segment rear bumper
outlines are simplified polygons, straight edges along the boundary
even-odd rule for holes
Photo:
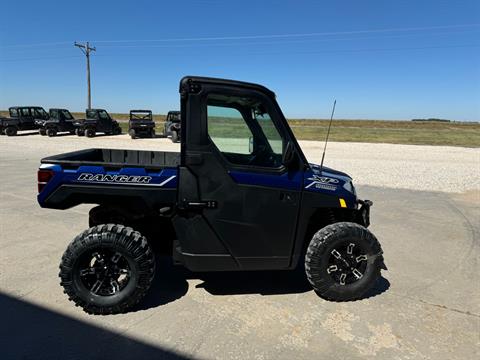
[[[369,200],[362,200],[358,199],[357,202],[360,206],[357,210],[354,210],[355,222],[366,227],[370,226],[370,208],[373,204],[373,202]]]

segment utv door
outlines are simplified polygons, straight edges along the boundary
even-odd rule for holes
[[[179,177],[179,205],[185,209],[184,216],[176,218],[175,223],[185,263],[193,270],[274,269],[289,268],[299,209],[303,175],[297,166],[287,168],[282,162],[282,155],[290,139],[281,121],[281,115],[270,98],[261,92],[226,86],[204,84],[200,93],[189,95],[182,103],[182,116],[189,119],[182,119],[182,150],[183,157]]]
[[[98,118],[97,131],[99,132],[103,132],[107,133],[112,132],[112,121],[110,117],[107,112],[102,110],[98,112]]]

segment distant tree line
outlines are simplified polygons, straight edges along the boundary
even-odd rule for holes
[[[428,118],[424,119],[413,119],[410,121],[421,122],[450,122],[452,121],[447,119],[431,118]]]

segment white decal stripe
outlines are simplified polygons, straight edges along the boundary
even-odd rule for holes
[[[306,188],[306,189],[311,187],[312,185],[316,184],[316,181],[314,181],[312,182],[304,188]]]
[[[174,175],[164,181],[161,183],[157,185],[162,186],[166,184],[176,177],[176,175]]]

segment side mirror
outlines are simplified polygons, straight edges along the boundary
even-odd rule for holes
[[[286,146],[282,157],[282,161],[285,167],[290,168],[295,162],[296,156],[295,150],[293,144],[289,141]]]

